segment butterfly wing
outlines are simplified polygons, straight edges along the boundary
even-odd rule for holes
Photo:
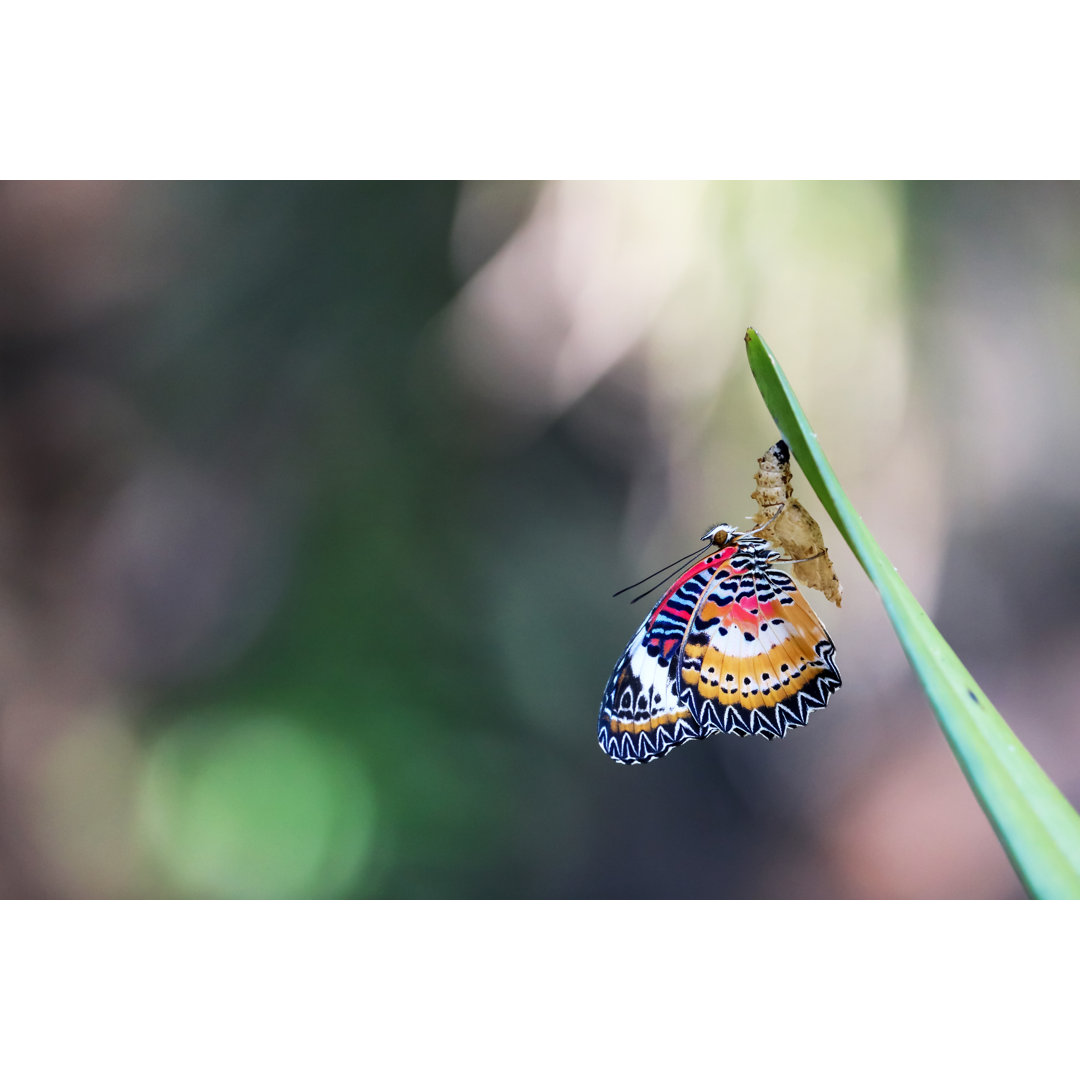
[[[676,692],[678,652],[673,645],[664,650],[664,643],[658,643],[649,626],[656,613],[655,607],[625,649],[609,680],[603,696],[598,722],[598,740],[602,749],[617,762],[635,764],[654,760],[688,739],[702,738],[700,727],[687,704],[680,702]]]
[[[685,571],[654,607],[624,651],[609,680],[602,701],[598,722],[598,740],[602,749],[618,762],[634,764],[656,760],[684,741],[706,737],[689,701],[680,698],[679,662],[688,624],[715,569],[737,550],[733,546],[724,552],[717,552]]]
[[[634,764],[653,761],[687,740],[704,738],[719,731],[741,735],[760,734],[767,738],[782,737],[793,727],[804,726],[811,711],[824,707],[841,681],[833,660],[834,647],[824,628],[789,576],[770,566],[771,551],[761,538],[744,536],[686,571],[650,612],[622,654],[605,688],[598,720],[598,742],[617,762]]]
[[[823,708],[842,681],[833,660],[834,646],[820,621],[788,575],[770,566],[768,547],[759,538],[741,537],[736,552],[705,584],[680,654],[677,694],[701,727],[703,737],[720,730],[740,735],[761,734],[767,738],[782,737],[792,728],[805,725],[812,710]]]

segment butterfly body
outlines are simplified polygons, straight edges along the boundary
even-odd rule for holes
[[[651,611],[625,649],[605,688],[598,721],[598,738],[601,748],[618,762],[635,764],[655,760],[686,740],[705,738],[717,732],[777,738],[806,723],[810,711],[824,707],[841,681],[833,660],[834,644],[790,577],[773,564],[782,557],[758,536],[718,524],[701,538],[717,548],[678,577]]]

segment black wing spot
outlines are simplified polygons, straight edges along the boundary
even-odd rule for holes
[[[748,642],[752,642],[755,640],[753,635],[749,631],[744,631],[744,639]]]

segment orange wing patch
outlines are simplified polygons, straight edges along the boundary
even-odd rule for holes
[[[684,651],[684,663],[680,673],[684,685],[692,687],[701,698],[715,700],[720,706],[735,705],[749,711],[774,705],[794,697],[806,688],[829,664],[817,655],[816,646],[828,635],[801,595],[795,594],[793,605],[785,609],[783,622],[779,626],[770,624],[770,632],[757,637],[760,652],[733,657],[719,643],[687,644]]]

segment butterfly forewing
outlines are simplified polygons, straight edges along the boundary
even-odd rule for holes
[[[703,738],[716,732],[782,737],[792,727],[804,725],[810,712],[825,705],[841,680],[833,662],[833,644],[790,577],[770,564],[775,555],[761,538],[736,533],[731,541],[682,575],[651,611],[617,663],[604,694],[598,724],[599,745],[615,760],[626,763],[650,762],[686,740]]]
[[[678,654],[672,650],[665,656],[645,644],[649,622],[647,618],[627,647],[611,675],[604,695],[598,727],[598,738],[601,746],[611,757],[620,762],[635,763],[653,760],[687,739],[703,737],[689,707],[678,700],[675,679],[672,675]]]

